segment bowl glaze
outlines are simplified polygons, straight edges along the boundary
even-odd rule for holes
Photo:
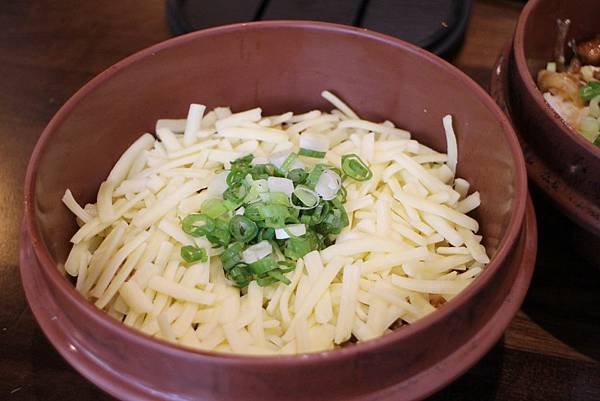
[[[40,325],[55,347],[77,370],[106,391],[122,399],[153,400],[297,400],[420,399],[459,376],[496,342],[523,300],[534,265],[536,246],[535,221],[531,207],[524,224],[527,195],[526,172],[518,141],[508,120],[489,96],[473,81],[444,61],[400,40],[360,29],[331,24],[300,21],[270,21],[214,28],[171,39],[120,61],[87,84],[62,107],[43,132],[28,166],[25,193],[25,211],[21,249],[21,270],[27,297]],[[152,131],[156,118],[184,116],[190,102],[201,102],[210,107],[230,105],[237,110],[261,105],[266,114],[329,107],[318,95],[325,88],[335,92],[365,118],[376,120],[390,119],[411,132],[417,140],[445,152],[445,137],[440,119],[446,114],[453,114],[459,147],[458,175],[465,178],[481,193],[482,205],[474,215],[480,222],[491,262],[479,278],[462,293],[430,316],[381,338],[334,351],[286,357],[254,357],[195,351],[163,342],[127,328],[88,303],[56,267],[65,260],[70,238],[76,228],[73,218],[59,200],[67,187],[81,203],[93,201],[99,185],[123,150],[144,131]]]

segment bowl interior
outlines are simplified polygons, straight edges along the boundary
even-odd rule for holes
[[[598,22],[600,15],[597,0],[581,0],[575,1],[553,0],[534,1],[524,23],[523,47],[528,68],[532,78],[535,82],[539,70],[545,68],[546,63],[554,59],[554,51],[557,35],[557,19],[570,19],[571,23],[567,37],[567,42],[574,38],[577,42],[593,38],[600,33]],[[569,60],[573,53],[570,49],[566,49],[565,56]]]
[[[514,219],[516,204],[525,200],[522,160],[511,134],[511,128],[479,87],[441,60],[423,56],[423,52],[391,38],[354,29],[326,24],[266,22],[214,29],[169,41],[139,53],[110,68],[77,93],[61,110],[48,127],[33,157],[31,198],[33,215],[42,241],[54,262],[64,262],[70,248],[69,239],[76,229],[73,217],[60,201],[65,189],[69,187],[80,204],[94,202],[99,185],[123,151],[143,132],[152,132],[157,118],[184,118],[190,103],[202,103],[210,107],[230,105],[235,111],[260,106],[264,114],[332,108],[319,94],[324,89],[332,90],[365,118],[378,121],[387,119],[412,132],[415,139],[440,151],[447,150],[441,119],[444,115],[452,113],[459,146],[458,176],[466,178],[481,194],[482,205],[476,212],[490,257],[497,253]]]
[[[579,144],[580,150],[596,157],[600,157],[600,148],[592,144],[566,124],[562,120],[544,100],[541,93],[537,87],[537,74],[549,62],[554,60],[554,50],[558,32],[557,25],[557,19],[570,19],[571,23],[567,34],[566,43],[573,39],[577,42],[590,39],[600,34],[598,23],[600,19],[600,9],[596,0],[567,1],[561,0],[537,0],[531,2],[525,9],[521,17],[516,34],[516,42],[520,48],[516,53],[518,66],[526,65],[528,74],[523,71],[526,87],[535,93],[536,102],[540,104],[544,113],[550,117],[566,137]],[[566,45],[565,54],[566,60],[570,60],[574,53]]]

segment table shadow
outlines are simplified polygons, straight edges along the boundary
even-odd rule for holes
[[[27,400],[52,401],[64,401],[68,400],[87,401],[110,401],[115,399],[101,390],[82,376],[64,360],[48,341],[39,328],[38,328],[33,336],[31,354],[32,376],[29,381],[31,384],[30,392],[34,395]]]
[[[488,401],[496,400],[496,394],[500,381],[504,353],[503,340],[501,340],[474,366],[458,379],[442,390],[427,399],[427,401],[466,401],[470,400],[484,401]],[[465,394],[469,395],[468,400],[465,399]]]
[[[529,318],[559,340],[580,353],[600,362],[600,348],[598,341],[600,334],[600,266],[595,266],[574,251],[573,241],[576,230],[572,223],[556,209],[544,195],[534,188],[532,194],[536,210],[539,235],[538,253],[536,267],[530,288],[522,308]]]

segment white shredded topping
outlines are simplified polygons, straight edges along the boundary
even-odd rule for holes
[[[334,110],[264,116],[260,107],[236,113],[223,106],[208,112],[203,104],[192,104],[185,119],[159,119],[156,124],[156,137],[145,133],[125,151],[99,189],[95,204],[80,206],[68,189],[62,200],[74,214],[80,227],[71,240],[73,247],[63,267],[67,274],[76,277],[76,289],[110,316],[149,335],[192,348],[257,355],[314,352],[331,349],[353,338],[361,342],[384,335],[398,325],[411,323],[427,315],[468,286],[483,270],[489,261],[476,220],[466,215],[481,204],[480,195],[463,178],[455,178],[458,152],[451,116],[445,116],[439,127],[447,142],[447,154],[439,153],[411,139],[410,133],[389,122],[365,121],[331,92],[325,91],[321,95],[332,103]],[[344,206],[350,223],[328,248],[306,254],[286,276],[290,284],[279,282],[263,287],[252,281],[246,289],[236,288],[224,275],[219,255],[223,252],[203,237],[191,237],[181,230],[181,219],[200,210],[205,200],[220,197],[227,188],[227,170],[234,159],[251,153],[257,162],[279,165],[301,147],[326,152],[325,159],[303,158],[294,162],[293,168],[310,168],[320,162],[339,168],[344,154],[358,154],[374,175],[363,183],[346,178],[343,183],[348,195]],[[319,181],[315,192],[325,199],[338,194],[341,178],[332,170],[327,170]],[[295,188],[289,179],[248,180],[259,192],[273,191],[288,194]],[[265,240],[244,250],[242,257],[247,264],[281,251]],[[180,256],[181,248],[192,244],[205,249],[210,260],[186,264]],[[306,234],[305,224],[290,224],[274,231],[278,240]],[[243,214],[243,207],[234,213]]]

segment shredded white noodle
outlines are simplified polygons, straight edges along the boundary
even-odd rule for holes
[[[76,289],[114,318],[149,335],[196,349],[252,354],[291,354],[332,349],[351,340],[364,341],[383,335],[401,324],[411,323],[431,313],[470,284],[489,261],[478,232],[479,223],[466,214],[480,205],[479,192],[468,193],[470,183],[455,176],[458,151],[450,115],[444,118],[442,126],[447,140],[447,155],[432,150],[411,139],[409,133],[388,122],[379,123],[363,120],[346,104],[327,90],[322,94],[337,109],[263,117],[261,108],[235,113],[225,107],[206,112],[205,105],[191,104],[187,120],[157,120],[155,137],[145,133],[123,154],[98,192],[97,203],[81,208],[67,189],[62,201],[77,216],[80,227],[70,241],[74,244],[64,267],[68,274],[77,277]],[[249,153],[265,161],[282,151],[297,151],[302,133],[330,139],[325,161],[339,168],[342,154],[358,153],[374,174],[368,182],[346,180],[347,198],[345,206],[351,224],[337,237],[336,243],[323,250],[311,252],[298,260],[295,270],[285,273],[291,284],[279,282],[262,288],[252,281],[246,289],[235,288],[225,276],[219,258],[222,249],[213,248],[205,238],[190,237],[181,230],[180,219],[198,210],[205,199],[226,189],[225,174],[217,172],[228,167],[232,160]],[[189,265],[181,260],[180,247],[193,244],[208,250],[210,260]],[[318,160],[301,158],[305,165],[315,164]]]

